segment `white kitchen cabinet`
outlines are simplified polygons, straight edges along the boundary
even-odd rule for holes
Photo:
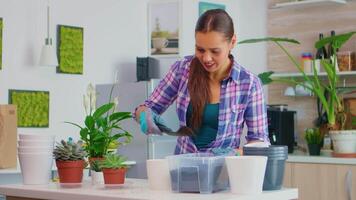
[[[356,165],[334,164],[301,163],[295,163],[287,162],[286,164],[284,181],[283,185],[286,187],[293,187],[298,188],[299,192],[299,200],[343,200],[356,199]]]

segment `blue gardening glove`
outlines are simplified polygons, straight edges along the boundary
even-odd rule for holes
[[[140,113],[140,119],[139,119],[141,130],[144,134],[148,135],[149,134],[162,134],[161,130],[158,128],[157,124],[164,124],[164,122],[162,118],[150,109],[147,109],[147,110]]]
[[[232,147],[228,147],[226,148],[214,148],[210,151],[215,155],[213,156],[232,156],[236,155],[236,153],[235,149],[231,148]]]

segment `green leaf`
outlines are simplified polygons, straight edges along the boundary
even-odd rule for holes
[[[93,141],[96,142],[103,140],[107,139],[106,138],[104,134],[97,134],[93,137]]]
[[[85,141],[86,143],[88,140],[88,129],[87,128],[83,128],[82,130],[81,128],[80,134],[81,140]]]
[[[93,117],[96,119],[100,117],[114,107],[115,104],[113,103],[107,103],[109,104],[105,104],[100,107],[97,109],[96,110],[93,114]]]
[[[102,127],[103,129],[107,127],[107,118],[105,117],[101,117],[95,121],[97,122],[96,123],[99,128]]]
[[[89,130],[93,130],[95,127],[95,122],[93,117],[91,116],[87,116],[85,119],[85,124]]]
[[[132,118],[131,112],[116,112],[112,114],[109,117],[109,121],[117,121],[117,122],[125,119]]]
[[[70,122],[65,121],[64,123],[67,123],[75,126],[81,129],[84,129],[82,127],[77,124]]]
[[[347,33],[334,36],[327,37],[320,40],[315,43],[315,48],[320,48],[326,45],[331,43],[332,44],[334,49],[338,49],[352,37],[356,32],[349,32]]]
[[[264,38],[250,39],[249,39],[238,42],[238,44],[254,43],[263,42],[273,41],[274,42],[285,42],[289,43],[300,44],[297,40],[293,39],[285,38],[267,37]]]
[[[267,71],[269,72],[265,72],[258,74],[258,76],[260,79],[263,85],[266,85],[272,82],[273,80],[270,78],[271,76],[274,72],[272,71]]]

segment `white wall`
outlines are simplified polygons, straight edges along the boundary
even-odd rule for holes
[[[84,118],[84,110],[82,104],[82,97],[89,82],[96,84],[113,83],[116,71],[118,75],[119,82],[131,82],[136,80],[135,73],[135,64],[136,56],[147,56],[148,43],[147,34],[147,0],[51,0],[51,16],[52,20],[51,31],[54,38],[57,23],[58,24],[84,27],[84,75],[57,74],[55,68],[44,67],[38,66],[40,50],[46,35],[46,10],[47,0],[0,0],[0,17],[4,18],[3,41],[3,68],[0,72],[0,104],[8,104],[8,89],[43,90],[50,91],[50,128],[19,128],[18,133],[31,133],[45,134],[49,133],[58,135],[57,139],[73,136],[78,139],[78,129],[62,122],[69,121],[81,123]],[[235,22],[239,39],[245,39],[266,34],[266,0],[223,0],[214,2],[225,3],[228,11],[232,16]],[[198,0],[181,0],[181,55],[194,53],[194,28],[198,13]],[[236,55],[241,64],[255,72],[260,72],[266,69],[266,55],[265,46],[238,47]]]

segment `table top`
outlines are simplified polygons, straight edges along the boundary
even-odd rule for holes
[[[280,190],[270,191],[265,191],[260,194],[248,195],[243,195],[233,194],[228,191],[224,191],[210,194],[188,193],[176,193],[169,191],[148,190],[148,181],[145,179],[133,179],[127,178],[124,185],[108,188],[103,185],[93,186],[90,180],[85,180],[80,187],[74,188],[61,187],[58,183],[51,183],[48,185],[24,185],[20,184],[6,185],[0,185],[0,194],[8,196],[25,197],[29,198],[50,199],[56,200],[63,199],[80,200],[84,199],[89,200],[115,200],[131,199],[140,200],[187,200],[196,200],[209,198],[209,200],[253,200],[257,199],[262,200],[275,200],[298,199],[298,189],[290,189],[284,188]]]

